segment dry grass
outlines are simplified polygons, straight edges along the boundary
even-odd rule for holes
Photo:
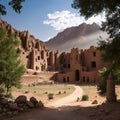
[[[86,84],[85,86],[81,86],[81,87],[83,90],[83,94],[85,94],[89,96],[89,98],[90,104],[93,100],[97,100],[99,104],[100,104],[106,101],[106,96],[100,96],[97,90],[97,86],[93,86],[89,85],[87,86]],[[119,101],[120,97],[120,85],[117,85],[116,88],[116,92],[117,98]]]
[[[97,86],[91,86],[87,85],[89,86],[81,86],[84,92],[83,94],[85,94],[89,96],[89,101],[97,100],[99,103],[103,103],[101,102],[105,101],[105,97],[99,95],[97,90]]]
[[[44,103],[48,102],[48,97],[46,96],[50,93],[53,93],[54,95],[54,100],[57,100],[58,99],[66,96],[73,92],[75,88],[69,85],[61,84],[57,85],[59,84],[53,84],[49,85],[45,85],[33,86],[28,87],[30,86],[24,86],[20,89],[16,89],[15,87],[12,93],[13,97],[15,98],[20,95],[23,94],[21,95],[25,95],[29,98],[28,99],[32,96],[36,97],[37,99],[43,101]]]

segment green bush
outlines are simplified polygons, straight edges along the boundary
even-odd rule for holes
[[[103,97],[106,93],[107,80],[109,75],[109,70],[107,68],[103,67],[100,71],[99,69],[99,76],[101,77],[101,81],[98,85],[97,88],[99,95],[103,95]]]
[[[53,99],[54,94],[52,93],[50,93],[47,95],[49,100],[52,99]]]
[[[103,97],[106,93],[107,80],[103,79],[99,85],[98,83],[97,89],[100,96],[101,94]]]
[[[82,101],[87,101],[89,98],[89,96],[87,95],[83,95],[82,97]]]

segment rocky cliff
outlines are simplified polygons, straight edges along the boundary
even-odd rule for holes
[[[21,62],[25,65],[26,69],[29,69],[42,71],[47,69],[47,59],[48,55],[47,57],[48,52],[43,42],[37,39],[27,31],[23,31],[21,32],[13,28],[11,25],[4,21],[0,19],[0,26],[4,28],[8,31],[8,35],[10,33],[14,33],[20,41],[21,44],[18,46],[17,51],[19,54],[20,52],[20,58]]]
[[[45,49],[45,46],[43,42],[37,39],[32,35],[29,35],[31,34],[27,31],[19,31],[15,29],[9,24],[5,21],[4,22],[1,18],[0,21],[0,26],[4,28],[9,32],[7,33],[15,33],[17,37],[18,37],[21,42],[21,43],[20,47],[27,51],[29,51],[35,48],[41,49]]]

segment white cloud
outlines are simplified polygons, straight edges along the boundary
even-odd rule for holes
[[[87,20],[83,19],[85,18],[78,15],[80,14],[71,13],[71,12],[67,10],[62,10],[64,11],[57,11],[53,13],[49,13],[48,16],[48,20],[44,20],[43,23],[44,24],[50,25],[52,27],[56,30],[63,30],[69,27],[75,26],[79,25],[84,22],[89,24],[93,24],[91,23],[95,22],[100,25],[102,20],[103,22],[105,19],[105,12],[103,15],[99,15],[94,17],[92,17]]]

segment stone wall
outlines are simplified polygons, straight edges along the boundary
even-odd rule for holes
[[[57,74],[57,80],[61,82],[68,82],[66,83],[70,82],[85,83],[96,83],[100,82],[100,78],[98,74],[99,74],[99,70],[104,67],[108,65],[104,63],[103,63],[101,59],[101,53],[96,47],[92,46],[88,49],[82,50],[81,48],[81,50],[77,48],[73,48],[70,53],[62,53],[63,55],[59,56],[62,57],[59,59],[64,59],[62,65],[60,62],[61,68],[60,72],[61,73]],[[68,66],[66,70],[66,67],[68,64],[69,68]],[[67,64],[64,66],[63,65],[63,64]],[[69,54],[69,56],[67,55]]]

